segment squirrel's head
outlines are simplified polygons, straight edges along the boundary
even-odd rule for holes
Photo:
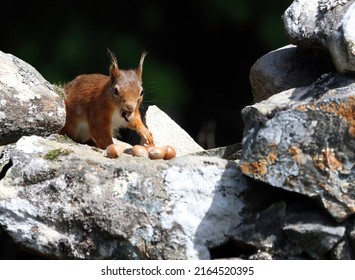
[[[142,101],[143,95],[142,79],[143,63],[147,52],[143,52],[141,56],[139,64],[137,68],[132,70],[125,70],[119,69],[116,56],[108,50],[111,60],[110,73],[109,88],[108,86],[110,96],[119,109],[121,115],[127,122],[131,121],[134,117],[134,110],[139,107]]]

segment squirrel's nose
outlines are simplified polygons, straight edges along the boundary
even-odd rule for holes
[[[125,105],[124,108],[125,110],[129,111],[133,111],[135,107],[135,105],[129,103]]]

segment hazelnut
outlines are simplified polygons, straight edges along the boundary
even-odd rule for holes
[[[139,145],[134,145],[132,148],[132,154],[133,156],[142,157],[148,157],[148,151],[145,146]]]
[[[118,144],[111,144],[106,148],[105,153],[106,151],[106,156],[110,158],[116,158],[120,156],[123,152],[124,151],[124,147]]]
[[[163,159],[165,155],[165,150],[163,148],[157,147],[152,147],[153,148],[150,148],[149,152],[148,152],[150,160],[151,159]]]
[[[164,146],[163,149],[165,150],[165,154],[164,158],[165,160],[169,160],[175,157],[176,156],[176,152],[174,148],[170,146]]]

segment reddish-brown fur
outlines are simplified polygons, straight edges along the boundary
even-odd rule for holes
[[[110,52],[112,60],[112,64],[110,68],[110,76],[96,74],[80,75],[66,85],[64,89],[66,94],[65,104],[66,108],[66,122],[64,127],[60,130],[60,134],[67,135],[75,141],[81,143],[87,143],[94,142],[98,148],[104,149],[109,145],[113,143],[112,136],[113,130],[123,127],[127,127],[136,131],[140,136],[146,145],[155,144],[152,135],[142,122],[139,107],[142,101],[142,71],[144,58],[146,53],[142,54],[138,68],[134,70],[119,70],[116,58]]]

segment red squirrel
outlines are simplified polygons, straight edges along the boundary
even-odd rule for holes
[[[139,110],[143,98],[142,73],[144,59],[147,53],[143,52],[141,56],[138,68],[133,70],[120,70],[115,55],[109,51],[111,59],[111,63],[109,76],[98,74],[87,74],[78,76],[64,87],[65,94],[66,120],[65,126],[61,129],[59,133],[67,136],[80,143],[90,143],[95,145],[101,149],[106,149],[108,145],[113,144],[112,134],[114,130],[125,127],[135,130],[140,136],[145,145],[154,145],[154,141],[151,133],[142,122],[141,116]]]

